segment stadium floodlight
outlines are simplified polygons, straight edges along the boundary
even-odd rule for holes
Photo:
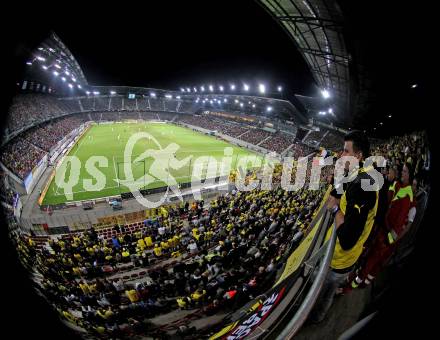
[[[212,91],[214,90],[212,85],[209,85],[209,88],[210,92],[214,92]]]
[[[48,68],[48,67],[44,65],[41,67],[45,70],[49,69]]]
[[[43,50],[43,47],[38,47],[38,50],[41,50],[39,51]]]
[[[115,95],[117,93],[114,91],[110,91],[111,96],[112,95]]]
[[[208,101],[211,103],[209,104],[213,104],[213,101],[212,100]]]
[[[80,84],[77,85],[77,86],[80,90],[82,88]]]
[[[392,117],[391,113],[388,117],[388,118],[392,118]]]
[[[249,85],[245,84],[243,86],[244,91],[249,91]]]
[[[181,97],[180,96],[176,96],[176,99],[180,99]]]
[[[98,91],[93,91],[94,96],[95,95],[99,95],[101,93]]]
[[[164,96],[167,98],[170,99],[172,98],[172,95],[168,94]]]
[[[185,92],[185,89],[184,88],[180,88],[181,93],[182,92]]]
[[[235,90],[235,88],[236,88],[234,84],[231,84],[230,88],[231,90]]]
[[[251,106],[254,108],[257,106],[254,104]]]
[[[282,92],[282,86],[278,86],[277,90],[279,91],[277,92]]]
[[[250,105],[251,103],[249,100],[248,104]]]
[[[61,69],[61,66],[57,64],[54,64],[54,65],[56,68]]]
[[[225,98],[224,97],[224,102],[227,103],[227,99]]]
[[[328,90],[325,89],[321,91],[321,93],[324,99],[326,99],[330,98],[330,94]]]
[[[222,93],[224,89],[224,87],[220,85],[219,88],[219,89]]]
[[[70,74],[66,69],[65,73],[66,75],[70,75]]]
[[[25,63],[28,65],[32,65],[32,62],[29,61]]]
[[[376,130],[376,127],[374,127],[373,130]]]
[[[66,78],[65,77],[61,77],[62,81],[65,82],[66,80]]]
[[[242,103],[240,103],[240,107],[243,107],[245,105]]]
[[[383,122],[380,122],[381,127],[383,124]]]
[[[197,88],[195,87],[193,88],[194,92],[197,92]]]
[[[75,82],[76,82],[76,78],[72,77],[72,81]]]
[[[201,86],[200,88],[203,93],[205,90],[204,86]]]
[[[270,106],[268,106],[267,109],[268,112],[271,112],[273,108]]]
[[[415,84],[414,84],[410,87],[413,88],[415,88],[419,85]]]
[[[46,59],[40,56],[37,56],[37,59],[40,61],[45,61]]]
[[[150,96],[152,97],[156,97],[156,94],[154,92],[150,92]]]
[[[332,114],[333,113],[333,109],[331,108],[329,108],[328,111],[328,113]]]
[[[56,51],[54,49],[50,48],[48,48],[50,52],[54,53]]]
[[[71,88],[72,90],[73,86],[73,85],[69,83],[68,85],[70,89]]]
[[[91,93],[88,91],[86,91],[86,94],[89,95]]]
[[[60,74],[56,71],[53,71],[53,73],[56,77],[57,76]]]
[[[236,103],[240,102],[236,99],[235,98],[235,103]]]
[[[263,94],[266,92],[266,88],[264,84],[259,84],[259,91],[262,95]]]
[[[186,88],[187,92],[190,93],[191,91],[191,89],[190,88]]]

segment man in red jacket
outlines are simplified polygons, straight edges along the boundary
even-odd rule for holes
[[[356,288],[359,284],[363,282],[367,285],[372,281],[391,257],[399,240],[400,240],[407,230],[405,228],[407,224],[408,215],[409,211],[413,204],[414,200],[412,188],[412,170],[410,165],[405,163],[402,170],[401,182],[397,182],[394,188],[389,190],[394,190],[390,196],[389,208],[385,218],[385,226],[381,227],[376,238],[372,244],[372,249],[369,250],[370,256],[361,271],[352,283],[352,288]]]

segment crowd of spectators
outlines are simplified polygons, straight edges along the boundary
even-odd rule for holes
[[[221,133],[232,137],[237,138],[242,135],[243,135],[249,131],[249,128],[245,127],[235,124],[229,124],[227,123],[221,126]]]
[[[124,113],[116,112],[102,112],[100,118],[101,121],[120,121],[121,119],[121,115],[125,114]]]
[[[269,150],[274,151],[280,154],[285,150],[292,144],[294,143],[294,139],[293,136],[285,134],[281,132],[280,132],[271,137],[271,138],[260,144],[260,146]]]
[[[20,178],[24,179],[27,175],[38,163],[44,156],[49,151],[62,139],[73,130],[89,119],[83,114],[76,115],[61,118],[30,129],[21,135],[11,140],[2,148],[0,158],[3,164]]]
[[[26,131],[20,138],[24,138],[27,142],[47,152],[57,145],[57,143],[61,140],[76,128],[77,128],[88,120],[83,114],[79,115],[68,116],[70,117],[61,118],[39,127],[36,127]]]
[[[207,207],[203,201],[173,207],[161,208],[159,217],[145,220],[143,228],[130,235],[123,227],[115,226],[116,234],[110,239],[106,239],[92,228],[88,231],[49,241],[48,248],[37,248],[31,238],[23,236],[20,240],[20,252],[28,264],[37,269],[44,277],[41,283],[42,292],[54,305],[62,317],[95,334],[104,336],[139,335],[150,335],[155,332],[155,327],[147,320],[180,309],[203,309],[202,315],[211,315],[221,310],[230,311],[237,309],[272,286],[278,270],[286,258],[306,234],[314,212],[322,197],[322,191],[308,191],[286,192],[280,189],[271,191],[235,192],[220,196]],[[123,264],[146,269],[147,274],[142,280],[132,281],[106,274],[109,267],[116,267]],[[170,257],[177,260],[170,263]]]
[[[136,99],[132,99],[124,98],[124,104],[123,109],[130,111],[135,111],[137,106],[136,103],[137,100]]]
[[[100,97],[95,97],[94,110],[101,111],[105,111],[109,109],[109,101],[110,101],[109,97],[99,96]]]
[[[248,143],[256,145],[272,135],[272,133],[264,130],[258,129],[253,129],[248,133],[244,134],[240,139]]]
[[[178,101],[177,100],[169,99],[164,99],[165,110],[168,111],[176,112],[177,107],[178,103]]]
[[[319,130],[313,130],[308,134],[304,140],[304,143],[307,143],[311,145],[318,146],[326,131],[321,129]]]
[[[8,121],[7,128],[8,126],[8,133],[11,133],[31,124],[45,120],[51,117],[55,117],[61,114],[66,113],[65,108],[55,97],[41,94],[25,94],[21,95],[18,95],[14,98],[9,110]]]
[[[44,156],[47,153],[41,149],[36,147],[25,140],[21,138],[16,138],[1,149],[0,158],[3,164],[20,178],[24,180],[29,173],[38,163]]]

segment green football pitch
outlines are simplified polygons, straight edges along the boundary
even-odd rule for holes
[[[171,124],[146,122],[144,123],[120,123],[93,125],[70,150],[68,156],[75,156],[80,162],[79,176],[68,186],[59,183],[67,183],[75,176],[71,176],[73,163],[65,158],[62,164],[58,166],[41,204],[58,204],[73,201],[87,200],[116,195],[130,191],[130,189],[122,184],[127,178],[124,170],[128,162],[124,158],[124,151],[130,138],[137,133],[145,132],[154,137],[150,139],[144,136],[134,144],[130,159],[130,165],[134,180],[142,178],[145,183],[142,188],[151,189],[171,184],[173,178],[178,183],[190,182],[196,160],[203,155],[215,158],[219,165],[225,157],[224,149],[231,146],[233,153],[229,158],[232,169],[236,169],[241,158],[246,157],[249,161],[248,166],[257,157],[261,162],[263,157],[246,149],[235,146],[211,136],[205,135],[186,128]],[[163,167],[168,167],[169,176],[160,179],[150,175],[154,166],[153,162],[159,157],[142,157],[138,162],[133,161],[147,150],[161,150],[173,143],[179,146],[174,155],[176,161],[181,161],[191,156],[189,161],[174,169],[161,163]],[[104,156],[107,160],[107,166],[94,165],[105,177],[105,185],[98,185],[98,178],[90,173],[86,167],[86,161],[93,156]],[[101,189],[92,191],[83,184],[85,180]],[[202,172],[206,176],[206,166]],[[154,139],[158,142],[158,146]]]

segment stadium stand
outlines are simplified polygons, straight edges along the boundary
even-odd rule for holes
[[[274,151],[280,154],[288,148],[294,142],[293,137],[283,133],[278,133],[277,135],[273,136],[269,139],[260,144],[260,146],[269,150]]]
[[[121,120],[120,115],[125,113],[115,112],[102,112],[101,119],[101,121],[117,121]]]
[[[142,119],[147,120],[157,120],[157,118],[156,113],[150,112],[140,112],[140,115]]]
[[[254,129],[249,133],[245,134],[241,137],[239,138],[249,143],[257,145],[264,140],[272,135],[272,133],[264,130],[258,129]]]
[[[164,99],[165,106],[165,110],[168,111],[175,112],[177,107],[178,101],[176,100],[170,99],[166,99],[165,101]]]
[[[58,99],[58,105],[62,108],[63,112],[70,113],[80,112],[81,110],[78,101],[78,99],[74,99],[68,100],[69,99],[64,100]]]
[[[124,109],[130,111],[135,111],[136,109],[136,99],[132,99],[124,98]]]
[[[115,111],[121,110],[122,108],[122,97],[120,96],[111,96],[110,99],[110,110]]]
[[[139,98],[137,99],[138,105],[138,109],[141,111],[150,110],[149,98]]]
[[[93,121],[100,122],[102,116],[102,112],[91,112],[90,115]]]
[[[91,111],[95,109],[95,98],[93,97],[85,97],[80,99],[82,108],[83,108],[83,111]]]
[[[121,112],[120,115],[121,119],[132,119],[136,120],[139,119],[139,112],[135,111],[130,111],[128,112]]]
[[[2,149],[0,158],[3,164],[22,179],[34,168],[47,152],[31,144],[25,140],[20,138],[17,138],[12,141],[14,142],[9,143]]]
[[[105,111],[109,109],[109,97],[100,96],[96,96],[98,97],[95,97],[95,110],[98,111]]]
[[[304,143],[306,143],[314,145],[318,145],[319,141],[320,142],[324,135],[326,131],[322,130],[316,131],[318,130],[314,130],[309,133],[304,140]]]
[[[54,117],[64,113],[63,107],[55,97],[39,94],[23,94],[15,97],[9,111],[8,129],[9,133],[34,123],[42,121],[51,117]]]
[[[81,116],[77,115],[64,118],[45,124],[41,127],[36,127],[26,131],[22,136],[27,142],[47,152],[51,150],[57,143],[59,141],[74,129],[87,121],[86,116],[85,118],[84,114]]]
[[[150,106],[151,111],[164,111],[164,104],[163,99],[159,98],[153,98],[151,97],[147,100],[149,100]]]

